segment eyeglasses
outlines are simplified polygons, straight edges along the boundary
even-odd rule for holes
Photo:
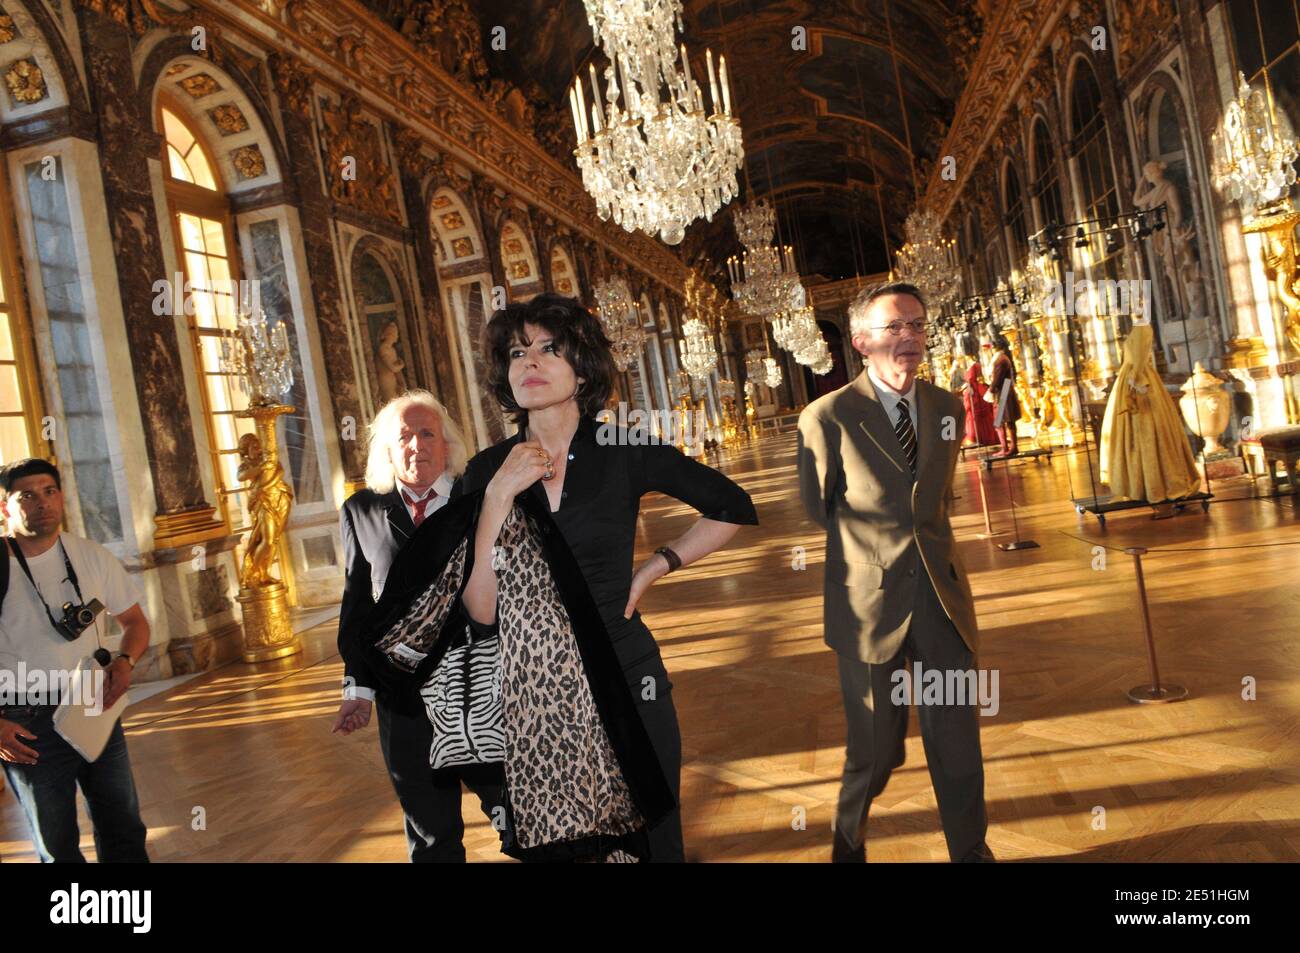
[[[881,330],[886,331],[891,335],[896,337],[901,335],[904,326],[916,334],[925,334],[926,324],[925,319],[916,319],[909,321],[896,321],[884,326],[873,326],[873,330]]]

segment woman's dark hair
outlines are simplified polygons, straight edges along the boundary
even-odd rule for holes
[[[591,417],[604,408],[610,397],[616,372],[609,342],[599,321],[576,299],[552,293],[543,293],[526,302],[512,303],[493,315],[486,328],[486,339],[489,361],[488,386],[502,408],[517,426],[526,426],[528,413],[517,404],[509,381],[510,349],[518,343],[530,344],[524,328],[527,323],[544,329],[551,335],[558,352],[572,367],[576,377],[584,379],[575,395],[582,417]]]

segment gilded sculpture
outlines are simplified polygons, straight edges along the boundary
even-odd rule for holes
[[[329,181],[331,197],[336,201],[379,217],[401,221],[396,199],[392,171],[384,157],[379,128],[361,116],[361,104],[355,97],[345,96],[339,105],[327,107],[322,111],[323,135],[327,156],[326,168]]]
[[[291,505],[293,492],[284,479],[283,469],[273,448],[268,454],[256,433],[242,435],[238,445],[240,461],[237,471],[237,478],[248,483],[248,507],[251,525],[240,575],[241,588],[252,589],[279,584],[270,573]]]

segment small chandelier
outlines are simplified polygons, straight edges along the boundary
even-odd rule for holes
[[[1279,129],[1265,93],[1250,86],[1240,71],[1237,98],[1227,105],[1221,127],[1212,134],[1212,172],[1214,185],[1231,200],[1239,201],[1245,209],[1268,208],[1286,202],[1289,191],[1296,181],[1295,163],[1298,153],[1296,140],[1288,135],[1285,128]]]
[[[941,224],[932,210],[914,210],[905,221],[904,229],[907,240],[896,256],[896,273],[900,279],[916,284],[932,308],[939,310],[957,298],[960,290],[961,272],[955,255],[955,240],[943,239]]]
[[[597,283],[593,289],[602,325],[606,335],[610,339],[612,356],[619,371],[626,371],[639,357],[644,340],[644,331],[641,325],[639,310],[623,277],[618,275]]]
[[[236,378],[240,390],[248,397],[251,406],[272,406],[278,404],[281,397],[292,387],[294,379],[292,358],[290,354],[285,321],[270,327],[265,312],[259,309],[256,314],[246,310],[240,310],[237,321],[237,330],[225,332],[221,338],[220,365],[223,372]]]
[[[704,382],[717,366],[718,357],[712,334],[705,322],[696,317],[685,322],[683,326],[684,337],[678,340],[682,366],[692,379]]]
[[[735,226],[738,238],[745,249],[740,258],[733,256],[727,260],[733,297],[743,312],[771,320],[791,306],[792,299],[802,296],[802,289],[795,264],[792,246],[775,246],[771,244],[775,233],[776,217],[772,206],[764,198],[735,211]]]

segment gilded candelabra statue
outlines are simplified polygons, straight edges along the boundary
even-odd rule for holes
[[[240,438],[238,477],[247,482],[250,529],[241,566],[239,601],[243,611],[242,659],[247,662],[261,662],[298,653],[303,648],[292,630],[286,585],[270,573],[280,547],[292,502],[292,490],[284,479],[275,432],[275,418],[295,411],[278,400],[293,384],[292,364],[284,322],[269,330],[265,315],[259,311],[256,317],[241,311],[237,329],[223,340],[222,368],[234,377],[249,400],[248,407],[234,416],[254,420],[255,432]]]

